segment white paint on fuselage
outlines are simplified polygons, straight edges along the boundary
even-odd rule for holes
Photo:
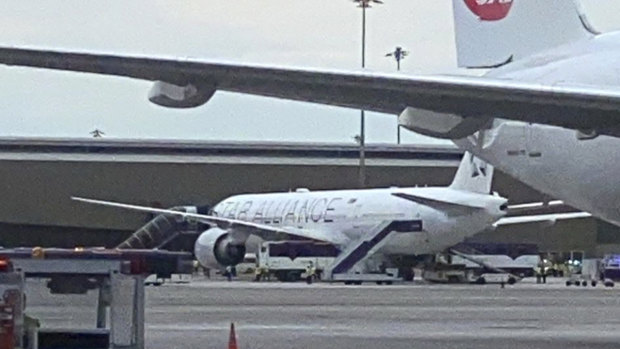
[[[564,128],[497,119],[492,130],[487,131],[483,148],[473,145],[472,138],[457,140],[456,144],[540,191],[615,224],[620,226],[620,189],[618,177],[620,173],[620,138],[604,136],[589,140],[578,140],[576,131]],[[548,85],[583,85],[620,87],[620,32],[614,32],[557,48],[516,62],[490,72],[488,76],[528,82],[537,82]]]
[[[609,86],[618,87],[620,80],[620,67],[618,63],[618,58],[620,54],[620,32],[605,34],[555,48],[529,57],[490,71],[486,76],[496,78],[507,79],[526,82],[536,82],[546,85],[565,85],[576,86],[585,85],[593,87]]]
[[[466,237],[476,234],[489,226],[504,214],[499,208],[506,200],[502,197],[465,192],[448,188],[388,188],[384,189],[348,190],[237,195],[224,200],[214,207],[213,214],[218,216],[274,226],[287,227],[344,236],[341,246],[358,239],[380,223],[387,220],[422,220],[423,232],[393,233],[379,252],[385,254],[424,254],[440,251],[461,241]],[[449,198],[461,202],[481,202],[485,207],[481,209],[466,208],[442,210],[398,197],[393,196],[392,193],[404,193],[436,198],[440,200]]]

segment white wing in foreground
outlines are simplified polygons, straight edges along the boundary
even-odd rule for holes
[[[194,107],[206,103],[217,90],[227,91],[353,108],[399,115],[406,109],[419,116],[419,111],[429,111],[426,123],[446,115],[445,123],[451,123],[450,115],[457,115],[471,121],[462,125],[465,130],[458,132],[459,137],[468,132],[476,131],[479,123],[495,117],[552,125],[581,130],[596,130],[600,134],[619,135],[617,126],[620,122],[620,90],[593,86],[552,86],[501,79],[446,76],[413,76],[364,72],[352,72],[237,64],[183,59],[128,56],[104,54],[65,52],[47,50],[0,47],[0,64],[120,76],[157,82],[150,97],[151,101],[164,106],[181,108]],[[444,137],[453,136],[446,133]]]

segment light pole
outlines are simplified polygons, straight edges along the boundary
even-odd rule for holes
[[[366,185],[365,151],[365,113],[363,109],[360,112],[360,127],[359,144],[360,148],[359,153],[360,157],[359,168],[359,187],[363,189]],[[362,36],[361,59],[361,65],[363,70],[365,67],[365,50],[366,28],[366,9],[371,7],[370,4],[373,3],[382,4],[382,0],[354,0],[362,10]]]
[[[406,57],[409,53],[409,52],[402,49],[403,48],[399,46],[397,47],[396,47],[394,51],[390,52],[385,55],[387,57],[394,57],[394,58],[397,63],[397,71],[400,71],[400,61]]]
[[[90,132],[90,134],[95,138],[102,138],[103,134],[104,135],[106,134],[102,131],[98,129],[96,129]]]
[[[398,45],[393,52],[390,52],[385,55],[387,57],[394,57],[394,58],[397,63],[397,71],[400,71],[400,61],[406,57],[409,53],[409,52],[402,49],[403,48],[399,46]],[[398,118],[397,121],[397,144],[401,144],[401,132],[400,134],[401,129],[400,125],[398,123]]]

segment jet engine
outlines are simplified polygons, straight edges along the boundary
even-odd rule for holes
[[[202,233],[196,241],[194,249],[195,256],[199,263],[203,266],[211,268],[218,268],[222,266],[235,265],[243,261],[246,251],[245,241],[242,242],[233,240],[230,234],[225,230],[218,228],[211,228]]]
[[[214,87],[210,87],[205,84],[203,85],[197,85],[190,83],[184,86],[181,86],[166,82],[160,81],[156,81],[150,91],[148,99],[153,103],[161,106],[173,108],[191,108],[200,106],[206,103],[214,94],[216,90]]]
[[[425,135],[437,138],[448,139],[460,139],[469,136],[482,129],[486,128],[490,121],[490,118],[467,117],[465,118],[459,115],[439,113],[427,110],[408,107],[398,117],[399,125],[409,130]]]

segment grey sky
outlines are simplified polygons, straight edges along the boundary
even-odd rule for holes
[[[5,2],[0,17],[0,44],[90,51],[214,59],[287,65],[355,69],[360,65],[360,10],[349,0],[325,0],[303,1],[279,0],[252,1],[247,0],[173,1],[156,0],[108,1],[60,0],[22,0]],[[83,137],[96,127],[104,130],[109,137],[136,138],[178,138],[220,140],[350,141],[359,130],[359,111],[225,93],[219,93],[205,106],[190,110],[171,110],[152,105],[146,98],[151,83],[119,78],[18,68],[1,67],[0,106],[4,114],[0,121],[0,136],[44,136]],[[455,73],[455,60],[450,0],[385,0],[386,4],[374,6],[368,13],[367,67],[372,70],[394,72],[396,63],[383,55],[399,44],[412,52],[402,64],[402,73]],[[600,31],[619,29],[620,0],[582,0],[591,21]],[[395,117],[368,113],[368,142],[393,142],[395,138]],[[430,141],[409,134],[405,138],[407,142]]]

